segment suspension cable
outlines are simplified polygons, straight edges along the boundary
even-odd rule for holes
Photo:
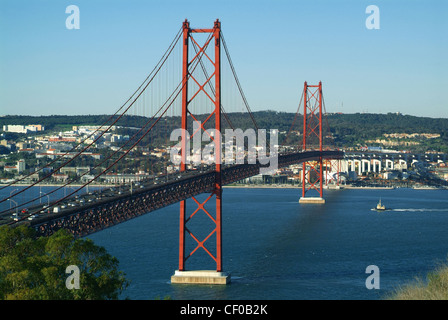
[[[127,150],[116,160],[104,170],[98,174],[92,179],[81,186],[76,190],[72,192],[64,197],[51,204],[51,208],[52,207],[66,199],[70,197],[94,181],[99,177],[107,172],[136,146],[152,129],[159,121],[168,110],[177,98],[180,93],[185,85],[182,80],[167,100],[159,109],[150,120],[148,120],[144,126],[136,133],[121,147],[112,154],[109,158],[104,160],[101,164],[109,159],[119,151],[124,148],[129,141],[130,141],[146,127],[155,117],[159,113],[174,94],[176,93],[175,97],[171,101],[170,103],[159,117],[141,137]],[[37,211],[30,213],[16,221],[8,223],[10,225],[17,223],[25,219],[34,214],[42,211],[42,209],[37,210]],[[28,202],[27,203],[37,200],[39,197]],[[196,61],[196,65],[193,70],[197,67],[198,63]],[[181,84],[182,85],[181,89],[177,90]],[[11,208],[2,212],[1,213],[11,210]],[[138,97],[137,97],[132,103],[133,105]],[[57,189],[58,190],[67,185],[62,186]],[[57,190],[53,190],[50,194]],[[99,163],[95,168],[100,165]],[[86,174],[85,172],[82,176]]]
[[[297,111],[296,110],[295,116],[288,132],[283,142],[282,141],[282,145],[286,143],[289,136],[294,125],[299,114],[301,103],[302,105],[303,94],[303,90],[302,93],[298,106]]]
[[[228,49],[222,32],[221,33],[221,37],[222,41],[228,61],[230,66],[235,80],[239,91],[242,97],[243,101],[254,124],[257,130],[259,130],[259,128],[251,110],[244,93],[243,91],[237,75],[231,59],[230,54]],[[269,141],[265,141],[265,142],[270,150],[270,148]]]
[[[49,177],[55,172],[59,170],[64,167],[78,157],[91,146],[103,136],[112,126],[118,122],[130,108],[134,103],[146,89],[153,80],[160,70],[164,64],[178,42],[181,35],[181,30],[177,34],[167,50],[159,61],[156,66],[138,88],[131,96],[107,121],[117,115],[120,110],[131,100],[142,87],[143,88],[134,100],[118,117],[115,121],[94,140],[80,151],[76,155],[42,178],[16,193],[0,201],[1,203],[10,199],[18,195],[44,180]],[[22,180],[38,171],[35,171],[24,177],[0,189],[1,190],[6,187],[10,186],[17,182]],[[95,132],[88,137],[82,141],[76,146],[72,150],[76,149],[80,145],[95,133]],[[55,162],[63,157],[71,151],[68,151],[57,159],[51,162],[51,164]],[[38,170],[40,171],[50,164],[47,164]],[[142,86],[147,82],[147,83],[144,87]],[[38,197],[40,198],[44,196]]]

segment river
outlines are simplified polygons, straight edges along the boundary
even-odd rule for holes
[[[299,189],[249,188],[224,188],[223,197],[223,269],[231,274],[231,283],[226,286],[170,285],[170,277],[178,267],[178,248],[179,208],[178,204],[156,211],[89,236],[96,244],[103,246],[120,261],[120,269],[124,271],[131,284],[121,298],[140,299],[154,299],[168,296],[172,299],[270,299],[275,300],[316,299],[382,299],[399,285],[405,284],[425,275],[439,264],[447,261],[448,251],[448,190],[418,190],[401,188],[392,190],[359,189],[325,190],[326,205],[298,204]],[[187,269],[215,269],[214,262],[200,249],[186,262]],[[203,238],[213,226],[203,212],[199,213],[186,225]],[[379,271],[379,289],[367,289],[366,280],[370,273],[366,273],[366,268],[371,265],[377,266]],[[372,210],[380,198],[388,209],[382,213]],[[195,209],[189,202],[190,215]],[[213,240],[207,245],[212,250]]]

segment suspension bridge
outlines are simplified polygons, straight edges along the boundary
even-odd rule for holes
[[[221,22],[217,19],[211,28],[191,28],[189,21],[185,20],[167,50],[151,72],[135,91],[119,108],[91,133],[29,173],[0,188],[12,191],[0,203],[9,204],[0,214],[10,226],[26,224],[34,228],[39,236],[48,236],[62,228],[68,230],[77,237],[82,237],[173,204],[179,203],[179,266],[171,282],[190,283],[228,283],[230,278],[222,269],[222,216],[223,186],[258,174],[269,165],[259,159],[250,162],[247,149],[241,163],[223,156],[223,144],[216,134],[228,129],[239,128],[261,130],[251,110],[240,83],[221,29]],[[272,145],[267,137],[258,141],[268,158],[275,159],[277,169],[301,163],[302,190],[299,202],[304,203],[326,203],[323,195],[324,171],[340,172],[340,162],[345,153],[331,146],[331,132],[326,121],[321,82],[310,85],[305,81],[295,117],[289,130],[280,143]],[[70,168],[87,154],[98,151],[98,144],[130,115],[145,120],[138,125],[131,123],[132,128],[127,139],[107,152],[102,158],[98,159],[83,173],[70,178],[50,191],[36,196],[24,197],[26,193],[43,184],[65,168]],[[157,170],[137,184],[118,187],[108,187],[81,195],[82,191],[100,181],[106,176],[117,172],[117,166],[132,167],[132,155],[139,150],[165,149],[165,160],[147,158]],[[216,264],[216,270],[204,272],[187,270],[186,261],[200,249],[205,251]],[[189,142],[199,137],[202,146],[206,137],[209,142],[208,147],[213,150],[211,162],[193,162],[194,154],[189,153]],[[203,212],[215,226],[206,237],[201,238],[189,228],[198,212]],[[167,167],[168,157],[173,154],[180,159],[169,173]],[[182,129],[180,142],[171,140],[170,135],[176,127]],[[69,187],[70,192],[50,202],[50,196]],[[23,182],[33,174],[40,178],[24,186]],[[198,195],[206,195],[205,201],[199,200]],[[168,149],[179,153],[168,153]]]

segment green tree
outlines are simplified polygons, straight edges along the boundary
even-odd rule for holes
[[[124,273],[118,270],[118,260],[112,256],[102,247],[95,245],[91,239],[75,239],[71,234],[64,230],[60,230],[49,237],[36,237],[34,229],[22,225],[17,227],[1,226],[0,231],[0,299],[37,300],[85,300],[118,299],[119,295],[130,284],[125,278]],[[66,273],[66,268],[71,265],[76,265],[80,271],[79,281],[80,289],[68,289],[65,282],[70,275]]]

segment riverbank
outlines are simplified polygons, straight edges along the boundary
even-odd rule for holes
[[[344,187],[342,188],[349,189],[366,189],[384,190],[392,190],[396,189],[395,187],[385,186],[360,186],[344,185]]]
[[[301,189],[302,185],[279,184],[231,184],[233,185],[227,185],[222,187],[225,188],[272,188],[276,189],[280,188],[287,189]],[[382,186],[362,186],[342,185],[338,186],[332,185],[328,186],[325,186],[322,188],[327,189],[370,189],[383,190],[381,189],[391,190],[395,189],[394,187]]]
[[[392,190],[398,188],[410,188],[418,190],[439,190],[439,188],[431,186],[414,185],[414,186],[372,186],[367,185],[361,186],[356,186],[348,184],[338,186],[334,185],[324,186],[323,189],[363,189],[367,190],[371,189],[380,190]],[[302,185],[280,184],[241,184],[232,184],[223,186],[223,188],[265,188],[280,189],[278,188],[287,189],[300,189]],[[124,185],[106,184],[89,184],[88,187],[100,188],[104,188],[119,187]],[[51,184],[33,185],[36,187],[65,187],[61,184],[56,184],[55,183]],[[16,184],[10,187],[29,187],[31,184]],[[78,188],[83,186],[83,184],[77,184],[75,185],[64,186],[66,187],[71,188]],[[0,188],[8,186],[7,184],[0,184]]]
[[[430,186],[377,186],[373,185],[357,186],[346,184],[338,186],[334,185],[324,186],[323,189],[333,189],[331,190],[340,189],[348,189],[371,190],[393,190],[399,188],[408,188],[418,190],[439,190],[441,189],[436,187]],[[266,188],[279,189],[283,188],[284,189],[301,189],[302,185],[278,184],[233,184],[229,185],[226,185],[222,188]]]
[[[296,185],[278,184],[229,184],[231,185],[226,185],[222,187],[225,188],[285,188],[292,189],[301,187]]]

